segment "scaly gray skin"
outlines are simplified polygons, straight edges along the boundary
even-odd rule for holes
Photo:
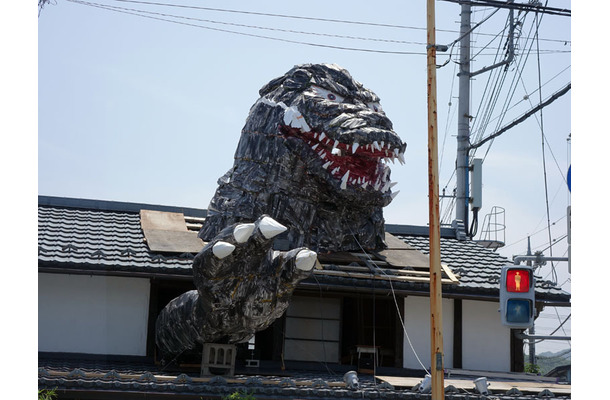
[[[164,355],[175,355],[205,342],[232,343],[246,341],[256,332],[266,328],[286,310],[291,295],[298,282],[310,275],[316,260],[314,252],[349,251],[362,249],[379,250],[385,247],[382,207],[389,204],[395,194],[391,191],[390,172],[383,159],[402,162],[406,146],[392,130],[392,124],[381,110],[378,97],[353,79],[347,71],[335,65],[297,65],[285,75],[270,82],[260,90],[261,97],[251,109],[236,150],[234,167],[219,179],[219,186],[208,208],[208,214],[199,235],[207,244],[195,258],[193,265],[195,289],[171,301],[157,318],[157,344]],[[272,246],[277,234],[294,250],[286,252],[273,251]]]

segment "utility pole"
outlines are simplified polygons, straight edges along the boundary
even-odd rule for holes
[[[457,131],[456,182],[456,220],[464,222],[465,235],[469,236],[469,207],[470,201],[469,178],[469,154],[471,149],[470,140],[470,122],[472,117],[470,113],[470,81],[473,76],[510,64],[514,58],[514,14],[512,9],[509,10],[508,52],[506,59],[490,66],[485,67],[475,72],[471,72],[470,56],[471,2],[463,2],[461,6],[460,39],[460,67],[458,75],[459,93]],[[507,0],[507,3],[511,3],[515,0]]]
[[[427,0],[427,46],[428,132],[429,217],[430,301],[431,365],[431,388],[432,400],[444,400],[443,336],[442,337],[442,297],[441,274],[440,243],[439,193],[438,182],[438,138],[436,91],[436,57],[435,16],[435,0]]]
[[[470,70],[470,42],[471,16],[471,5],[467,2],[461,3],[460,46],[460,57],[458,78],[459,88],[458,118],[457,123],[458,132],[457,139],[456,174],[457,187],[456,196],[456,220],[461,220],[464,224],[467,235],[468,233],[469,180],[468,182],[469,162],[470,130],[470,79],[471,75]]]

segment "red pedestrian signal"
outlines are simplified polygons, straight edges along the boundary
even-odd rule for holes
[[[506,276],[506,291],[511,292],[521,293],[528,292],[530,288],[530,275],[531,271],[523,269],[508,269]]]
[[[506,266],[502,268],[500,283],[500,306],[501,320],[504,325],[514,328],[526,329],[533,325],[535,316],[535,280],[532,267],[526,266],[516,266]]]

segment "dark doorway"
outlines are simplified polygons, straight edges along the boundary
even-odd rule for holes
[[[157,360],[155,337],[155,326],[157,317],[163,308],[173,299],[191,290],[195,289],[194,285],[191,279],[177,280],[164,280],[152,279],[151,282],[150,296],[149,319],[147,345],[147,355],[153,357]]]
[[[343,364],[358,365],[358,346],[374,346],[378,352],[378,366],[395,367],[400,367],[402,362],[402,336],[399,329],[400,324],[398,320],[396,307],[393,299],[375,297],[358,296],[360,297],[345,297],[343,301],[342,332],[341,360]]]

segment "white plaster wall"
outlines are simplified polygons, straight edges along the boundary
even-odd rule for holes
[[[411,343],[417,355],[428,371],[430,371],[431,346],[430,333],[430,302],[429,297],[415,296],[409,296],[405,298],[405,310],[404,321],[406,330]],[[445,368],[453,368],[453,325],[454,315],[453,300],[449,299],[443,299],[442,303],[443,345],[444,358],[443,363]],[[405,334],[404,336],[403,355],[403,368],[419,369],[422,368],[413,351]]]
[[[510,328],[502,325],[498,311],[499,306],[497,302],[492,302],[464,300],[462,312],[463,317],[462,330],[463,347],[462,352],[462,369],[468,369],[488,371],[501,371],[506,372],[510,371]]]
[[[38,273],[38,351],[146,356],[146,347],[150,286],[149,279],[136,278]]]

